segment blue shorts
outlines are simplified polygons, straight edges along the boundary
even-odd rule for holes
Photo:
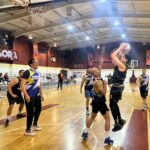
[[[89,97],[93,98],[94,96],[94,90],[93,89],[91,90],[85,90],[85,97]]]

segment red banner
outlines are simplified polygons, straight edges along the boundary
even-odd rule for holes
[[[146,65],[150,65],[150,50],[146,50]]]
[[[33,45],[33,58],[37,60],[38,60],[38,45],[39,44],[35,43]]]

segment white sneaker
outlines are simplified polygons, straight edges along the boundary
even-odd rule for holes
[[[29,129],[31,130],[26,130],[25,133],[25,135],[30,136],[35,136],[36,134],[33,130]]]
[[[146,105],[145,107],[144,105],[142,108],[142,111],[146,111],[147,109]]]
[[[38,125],[33,125],[33,129],[36,131],[41,131],[43,129]]]

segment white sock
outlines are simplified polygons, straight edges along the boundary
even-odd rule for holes
[[[22,114],[20,110],[18,113],[19,115]]]
[[[84,131],[86,133],[88,133],[89,129],[90,128],[85,128]]]
[[[7,116],[7,119],[10,120],[10,116],[11,115]]]
[[[111,137],[110,136],[110,131],[105,131],[105,138]]]

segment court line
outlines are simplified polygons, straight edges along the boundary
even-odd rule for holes
[[[57,106],[59,106],[59,104],[50,104],[42,106],[42,111],[43,111],[53,108]],[[11,123],[18,120],[25,118],[26,116],[22,118],[18,119],[17,119],[16,115],[12,115],[10,118],[10,123]],[[4,127],[3,126],[5,123],[5,121],[7,117],[4,117],[0,119],[0,127]],[[26,115],[26,112],[23,112],[24,115]]]
[[[50,126],[48,125],[53,126],[68,126],[69,125],[73,127],[80,128],[82,131],[83,129],[83,128],[77,125],[71,124],[55,123],[50,123],[46,124],[40,124],[40,126]],[[95,144],[92,149],[92,150],[96,150],[96,149],[98,145],[98,141],[97,137],[93,132],[89,130],[89,134],[90,132],[91,134],[94,138],[95,142]],[[0,133],[0,135],[1,135],[11,132],[22,129],[22,128],[26,128],[24,127],[19,127],[21,128],[17,128],[3,132]]]
[[[127,120],[125,131],[126,129],[126,132],[129,125],[129,123],[131,119],[134,109],[135,109],[133,105],[126,103],[124,103],[132,108],[130,109],[132,109],[128,118],[128,122]],[[125,134],[124,134],[121,144],[122,145],[125,138]]]

